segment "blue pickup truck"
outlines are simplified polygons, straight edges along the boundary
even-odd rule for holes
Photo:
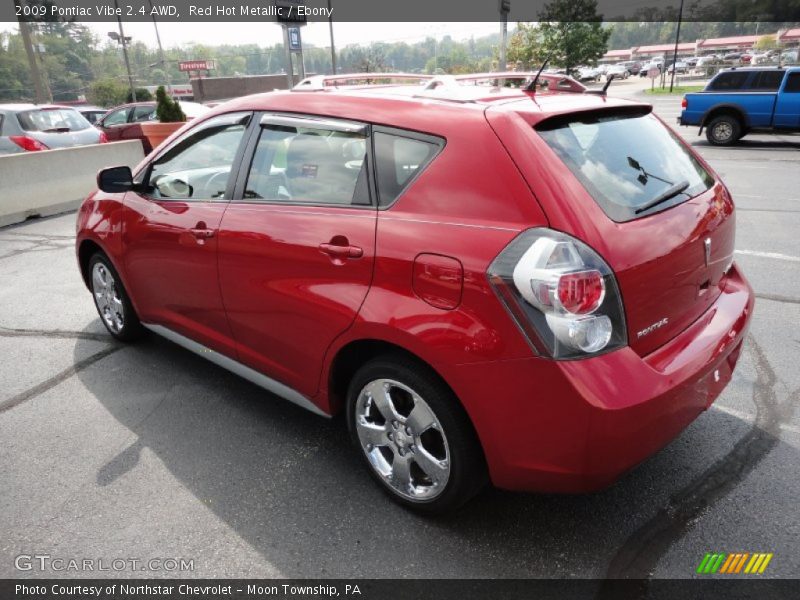
[[[800,67],[779,68],[775,67],[736,68],[719,72],[701,92],[687,94],[682,101],[682,112],[677,122],[684,126],[699,126],[698,136],[705,128],[708,141],[713,145],[723,146],[734,144],[745,135],[751,132],[783,133],[800,132]]]

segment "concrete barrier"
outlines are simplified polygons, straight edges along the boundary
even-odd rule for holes
[[[104,144],[0,156],[0,227],[21,222],[32,216],[48,216],[76,209],[82,201],[96,186],[96,175],[99,170],[108,166],[125,165],[133,167],[143,159],[143,150],[140,140],[131,140]]]

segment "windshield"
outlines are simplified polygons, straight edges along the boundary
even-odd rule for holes
[[[17,116],[20,126],[27,131],[37,131],[41,132],[54,131],[77,131],[84,130],[92,126],[90,123],[76,111],[71,109],[37,109],[18,113]]]
[[[678,204],[709,189],[713,183],[712,177],[676,138],[674,134],[651,114],[599,114],[589,115],[571,115],[566,118],[551,119],[537,126],[536,130],[561,159],[610,218],[619,223],[651,214]],[[679,189],[678,193],[666,194]]]

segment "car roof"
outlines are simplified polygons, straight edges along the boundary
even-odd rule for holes
[[[507,111],[525,113],[527,122],[535,123],[555,115],[625,106],[650,106],[641,102],[607,97],[601,94],[552,91],[527,92],[518,88],[477,85],[450,85],[428,90],[419,85],[373,85],[367,86],[328,87],[314,90],[294,89],[242,97],[215,107],[203,120],[216,115],[239,110],[261,110],[316,115],[370,122],[442,135],[465,120],[473,118],[485,124],[484,112],[491,107]]]
[[[14,104],[10,103],[8,104],[0,104],[0,110],[11,112],[20,112],[39,109],[47,110],[58,109],[74,109],[73,107],[50,104],[17,103]]]

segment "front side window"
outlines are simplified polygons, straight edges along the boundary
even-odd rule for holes
[[[784,88],[784,92],[789,93],[800,93],[800,72],[794,72],[789,74],[786,84]]]
[[[124,109],[119,109],[110,113],[104,118],[102,122],[102,126],[107,127],[115,126],[124,124],[127,122],[128,108],[122,108]]]
[[[621,222],[632,220],[681,203],[709,189],[714,179],[677,139],[675,135],[650,113],[605,113],[577,114],[549,119],[538,125],[536,130],[576,177],[607,215],[614,221]]]
[[[310,120],[308,126],[288,124],[267,124],[263,126],[253,159],[244,192],[244,201],[302,203],[330,205],[370,205],[366,157],[367,139],[364,133],[326,129],[322,125],[318,129]]]
[[[709,85],[707,89],[714,91],[739,90],[743,88],[748,77],[749,73],[745,71],[732,71],[719,74]]]
[[[761,71],[755,78],[751,87],[756,91],[777,91],[784,77],[784,71]]]
[[[209,200],[224,198],[234,161],[250,117],[250,113],[233,113],[213,118],[203,123],[175,143],[153,162],[150,167],[148,181],[148,195],[156,199]]]
[[[443,145],[440,140],[433,138],[425,140],[377,131],[374,135],[374,141],[379,201],[379,206],[383,207],[391,205],[407,187],[415,176],[423,171],[438,153]]]

